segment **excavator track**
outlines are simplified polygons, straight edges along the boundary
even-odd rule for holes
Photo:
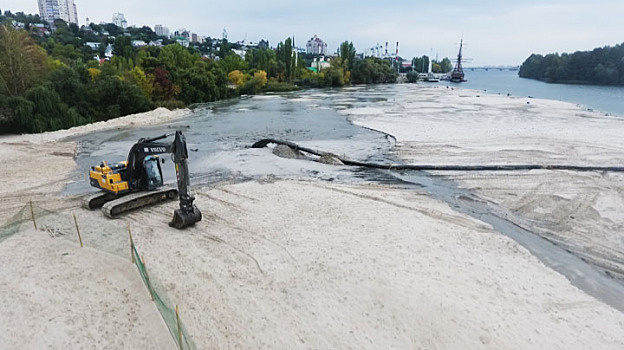
[[[122,214],[138,208],[150,205],[169,200],[175,200],[178,196],[178,190],[171,188],[161,188],[153,191],[145,191],[129,194],[107,202],[103,205],[101,209],[104,215],[110,218],[114,218]]]
[[[113,200],[120,198],[120,196],[115,194],[99,192],[92,195],[83,198],[82,204],[84,208],[91,210],[102,207],[106,203]]]

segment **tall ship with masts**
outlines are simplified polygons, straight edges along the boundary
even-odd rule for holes
[[[467,81],[465,78],[464,72],[462,66],[462,57],[463,37],[460,42],[460,46],[455,67],[451,73],[450,81],[453,82],[463,82]]]

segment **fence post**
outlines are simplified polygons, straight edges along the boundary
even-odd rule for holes
[[[35,230],[39,229],[37,227],[37,226],[34,213],[32,200],[30,200],[30,206],[31,216],[34,226]]]
[[[183,349],[182,337],[182,332],[180,319],[179,314],[178,305],[176,304],[175,308],[176,316],[177,328],[178,338],[179,348],[182,349]]]
[[[72,213],[74,221],[78,236],[81,248],[83,247],[83,243],[79,229],[78,222],[77,224],[77,219],[75,213]]]
[[[145,264],[144,258],[141,254],[140,258],[143,265],[144,272],[146,281],[147,281],[147,287],[151,297],[152,301],[154,301],[154,291],[150,281],[149,276],[146,265]]]
[[[133,264],[136,263],[134,253],[134,246],[133,239],[132,237],[130,224],[128,224],[128,229],[130,242],[130,246],[131,260]]]

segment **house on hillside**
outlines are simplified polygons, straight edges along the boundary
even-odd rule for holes
[[[177,36],[174,38],[176,41],[176,42],[186,48],[190,47],[189,46],[189,40],[186,38],[182,36]]]
[[[232,51],[244,60],[245,60],[246,50],[242,49],[232,49]]]
[[[133,48],[138,48],[142,47],[147,46],[147,43],[145,41],[141,40],[133,40],[132,39],[131,44]]]
[[[99,50],[100,43],[98,42],[87,42],[83,45],[90,47],[93,50]]]
[[[311,68],[315,69],[317,72],[330,67],[330,59],[324,56],[320,56],[313,59],[313,60],[310,67]]]

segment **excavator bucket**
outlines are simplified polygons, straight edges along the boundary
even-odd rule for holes
[[[174,210],[173,220],[169,223],[169,226],[179,229],[182,229],[193,225],[197,222],[201,221],[202,215],[200,211],[197,207],[193,205],[193,211],[187,211],[180,209]]]

